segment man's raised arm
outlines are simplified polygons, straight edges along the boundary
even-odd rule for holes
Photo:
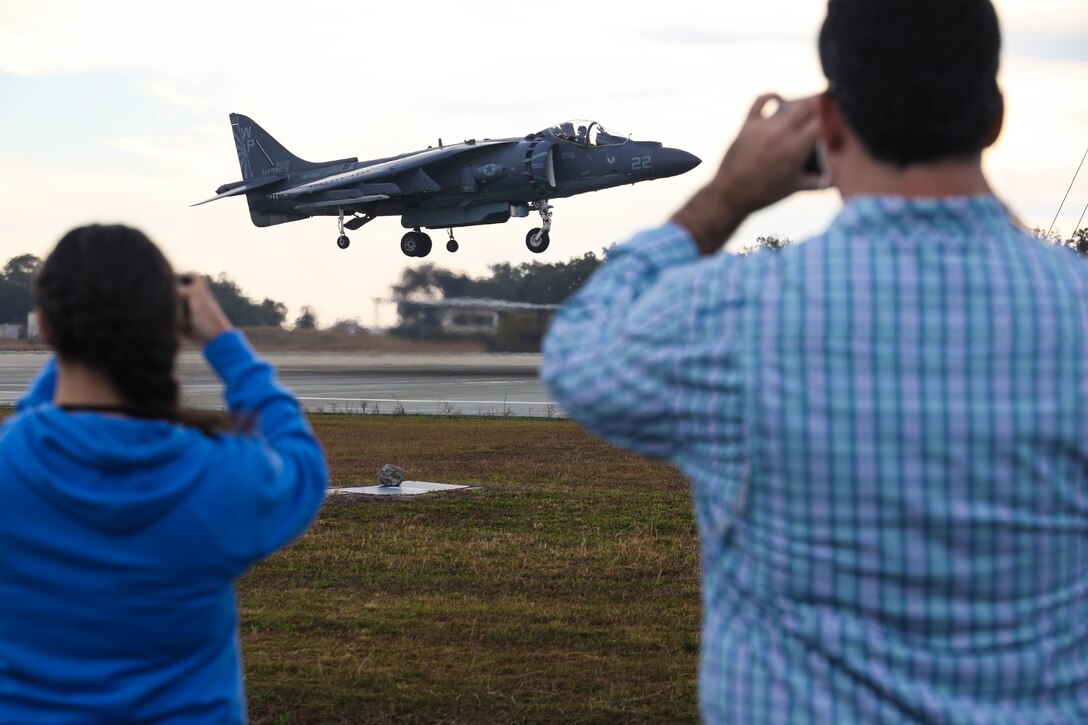
[[[690,391],[692,368],[698,365],[699,348],[690,344],[698,325],[693,286],[697,277],[699,256],[716,253],[750,213],[802,189],[817,187],[819,179],[802,173],[804,161],[815,146],[819,126],[814,98],[785,104],[775,95],[766,95],[756,101],[712,182],[699,190],[665,226],[638,235],[616,249],[582,289],[560,309],[545,339],[541,376],[549,391],[569,414],[594,433],[614,443],[658,458],[672,455],[679,435],[675,416],[687,403],[685,393]],[[763,111],[772,101],[780,104],[779,112],[766,118]]]

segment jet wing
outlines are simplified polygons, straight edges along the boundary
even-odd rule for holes
[[[410,178],[420,186],[419,191],[436,191],[440,188],[423,172],[422,167],[433,161],[453,157],[466,151],[486,146],[507,143],[509,141],[485,141],[455,146],[434,148],[323,178],[318,180],[279,191],[272,195],[273,198],[293,198],[312,193],[329,190],[404,174],[408,172],[414,172]]]
[[[354,196],[323,200],[315,202],[294,205],[295,211],[306,211],[324,208],[348,207],[361,204],[389,199],[390,197],[385,194],[358,194],[360,195]]]
[[[285,179],[287,175],[276,175],[245,182],[236,182],[219,187],[215,196],[193,204],[190,206],[195,206],[205,204],[211,201],[238,195],[260,188],[266,187]]]

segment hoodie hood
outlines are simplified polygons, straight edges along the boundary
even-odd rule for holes
[[[21,414],[6,434],[22,455],[11,457],[10,463],[19,478],[73,518],[91,526],[113,533],[129,533],[147,526],[173,510],[193,489],[204,473],[203,466],[194,466],[192,462],[208,458],[192,454],[197,447],[208,444],[208,439],[198,431],[166,421],[124,418],[88,412],[66,412],[50,404]]]

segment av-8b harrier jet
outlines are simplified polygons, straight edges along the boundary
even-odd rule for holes
[[[433,244],[423,229],[448,229],[447,251],[457,251],[453,228],[497,223],[539,212],[543,225],[528,232],[525,245],[537,254],[549,247],[553,199],[685,173],[701,163],[699,158],[683,150],[663,147],[661,143],[632,141],[591,121],[569,121],[520,138],[468,140],[384,158],[361,162],[356,158],[314,163],[295,157],[253,120],[235,113],[230,115],[243,180],[219,186],[217,195],[200,203],[245,193],[254,225],[264,227],[316,216],[331,216],[339,218],[338,246],[345,250],[350,243],[344,229],[356,230],[377,217],[398,215],[408,232],[401,238],[401,250],[409,257],[426,257]]]

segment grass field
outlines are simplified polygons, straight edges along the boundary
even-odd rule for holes
[[[392,335],[372,334],[365,332],[353,334],[328,330],[290,330],[278,327],[249,327],[243,329],[248,339],[255,349],[262,353],[297,352],[325,352],[391,354],[448,354],[482,352],[486,349],[480,342],[466,340],[462,341],[432,342],[407,340]],[[0,337],[0,352],[34,351],[43,352],[50,350],[43,341],[12,340]],[[199,349],[192,343],[183,341],[182,349],[193,353]]]
[[[695,722],[699,613],[697,538],[687,482],[670,467],[618,451],[587,436],[569,421],[320,415],[311,419],[329,457],[333,486],[370,485],[385,462],[403,466],[411,479],[479,485],[476,490],[397,499],[333,495],[312,529],[294,545],[255,567],[238,585],[247,686],[252,723]]]

